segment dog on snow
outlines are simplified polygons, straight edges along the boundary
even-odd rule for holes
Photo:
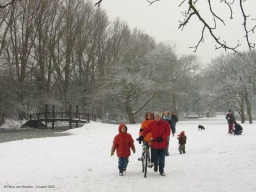
[[[205,127],[201,125],[198,125],[198,131],[201,130],[205,130]]]

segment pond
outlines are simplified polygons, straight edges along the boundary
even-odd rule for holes
[[[57,127],[54,129],[26,129],[0,129],[0,143],[2,143],[19,140],[29,139],[36,138],[53,137],[66,136],[71,135],[63,131],[65,131],[69,129],[68,127]]]

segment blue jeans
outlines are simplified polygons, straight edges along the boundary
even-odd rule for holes
[[[242,133],[242,131],[240,130],[234,130],[234,134],[237,135],[241,135]]]
[[[118,167],[120,172],[123,172],[123,169],[127,167],[128,163],[129,162],[128,157],[124,158],[123,157],[119,157],[118,160]]]
[[[173,122],[173,130],[172,134],[175,134],[176,132],[176,122]]]
[[[159,164],[159,169],[160,173],[164,172],[165,160],[166,148],[162,149],[156,149],[152,148],[152,154],[154,158],[154,166],[156,166],[156,168]]]

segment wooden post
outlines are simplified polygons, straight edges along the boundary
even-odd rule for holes
[[[76,105],[76,118],[78,118],[78,105]],[[76,122],[76,128],[78,128],[78,119]]]
[[[48,109],[47,111],[48,105],[46,103],[45,108],[45,127],[48,128],[47,123],[47,113]]]
[[[52,125],[52,129],[54,129],[55,115],[55,106],[53,104],[52,109],[52,114],[53,118]]]
[[[40,124],[41,120],[39,123],[39,114],[40,112],[37,108],[37,115],[36,113],[37,117],[37,122],[39,128],[40,126]]]
[[[70,112],[69,119],[69,129],[73,128],[72,127],[71,119],[72,119],[71,113],[72,111],[72,105],[70,103],[70,107],[69,114]]]
[[[89,121],[90,117],[90,114],[87,114],[87,123],[89,123],[90,119]]]

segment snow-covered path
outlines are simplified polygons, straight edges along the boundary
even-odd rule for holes
[[[72,135],[63,137],[56,137],[24,140],[5,143],[0,144],[0,191],[26,191],[30,192],[45,191],[72,192],[104,192],[108,191],[137,192],[151,191],[164,192],[169,191],[182,192],[186,191],[193,192],[256,192],[256,183],[253,178],[256,178],[256,150],[255,125],[246,124],[242,125],[245,133],[241,136],[232,136],[227,134],[227,124],[224,116],[219,119],[215,119],[192,121],[185,121],[177,123],[177,128],[178,132],[184,130],[188,138],[186,148],[187,153],[183,155],[178,154],[178,143],[176,137],[170,138],[170,156],[166,157],[165,177],[160,176],[151,169],[148,170],[148,177],[144,178],[141,169],[141,163],[137,160],[141,152],[141,146],[135,141],[136,153],[131,155],[127,171],[123,177],[118,176],[117,161],[116,155],[111,157],[110,152],[113,138],[117,133],[118,125],[97,123],[93,122],[86,124],[81,128],[69,130]],[[128,125],[128,131],[136,139],[138,135],[140,124],[132,125]],[[206,127],[206,131],[197,131],[197,124],[201,124]]]

